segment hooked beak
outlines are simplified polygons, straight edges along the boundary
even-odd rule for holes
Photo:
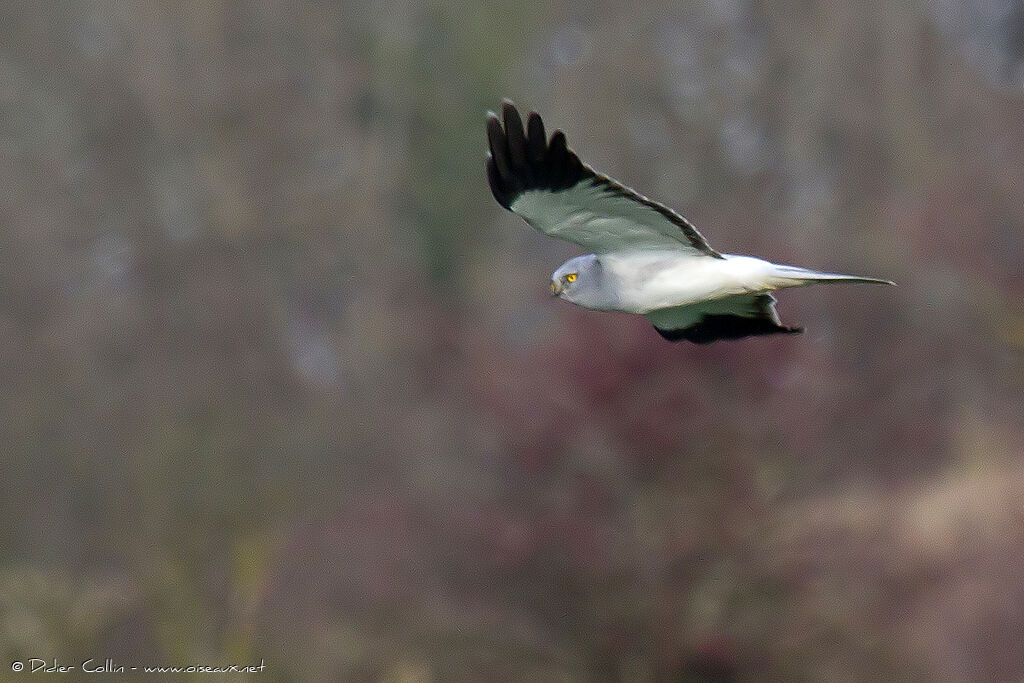
[[[555,297],[560,295],[562,291],[562,286],[560,282],[556,280],[551,280],[550,286],[551,296]]]

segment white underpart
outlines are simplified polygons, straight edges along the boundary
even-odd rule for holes
[[[769,291],[786,285],[780,275],[779,267],[769,262],[751,257],[727,255],[721,259],[704,256],[691,256],[677,252],[642,251],[600,255],[605,273],[604,286],[613,287],[616,292],[615,310],[632,313],[645,314],[658,309],[681,306],[742,294]]]

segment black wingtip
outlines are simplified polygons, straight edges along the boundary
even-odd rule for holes
[[[490,154],[494,161],[498,175],[506,189],[512,185],[513,173],[509,159],[508,142],[502,125],[497,116],[492,114],[487,119],[486,128]]]
[[[534,111],[529,114],[527,120],[527,150],[530,162],[532,166],[537,167],[543,163],[545,153],[547,146],[547,142],[543,122],[539,114]]]
[[[489,111],[486,118],[486,128],[490,153],[487,163],[488,180],[495,198],[507,209],[523,190],[542,189],[556,192],[573,186],[588,174],[593,175],[567,147],[566,139],[563,131],[556,131],[548,142],[541,116],[532,110],[527,117],[525,129],[520,113],[512,101],[506,97],[502,103],[500,114]]]
[[[498,170],[497,170],[494,158],[489,154],[486,159],[486,171],[489,185],[493,195],[500,205],[506,209],[510,209],[511,203],[515,196],[515,192],[510,192],[505,186]]]
[[[753,318],[731,315],[706,315],[697,323],[686,328],[676,329],[665,329],[654,327],[660,336],[671,342],[686,341],[702,345],[722,340],[736,340],[748,337],[781,334],[799,334],[804,332],[804,328],[779,325],[765,318]]]
[[[524,185],[528,186],[531,184],[533,175],[527,158],[526,145],[526,139],[522,120],[517,109],[510,103],[503,105],[503,114],[505,134],[508,142],[509,159],[514,172],[524,179]]]

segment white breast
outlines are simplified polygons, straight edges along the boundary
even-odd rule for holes
[[[751,257],[727,255],[722,259],[700,256],[695,257],[675,252],[646,251],[640,252],[601,255],[601,261],[609,276],[615,279],[618,292],[618,310],[633,313],[644,314],[654,310],[706,301],[736,294],[768,290],[768,277],[774,267],[768,262]]]

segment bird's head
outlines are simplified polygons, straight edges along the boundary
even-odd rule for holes
[[[566,262],[553,273],[550,285],[552,295],[582,306],[588,307],[590,295],[596,291],[599,285],[600,263],[595,255],[587,255],[574,258]]]

